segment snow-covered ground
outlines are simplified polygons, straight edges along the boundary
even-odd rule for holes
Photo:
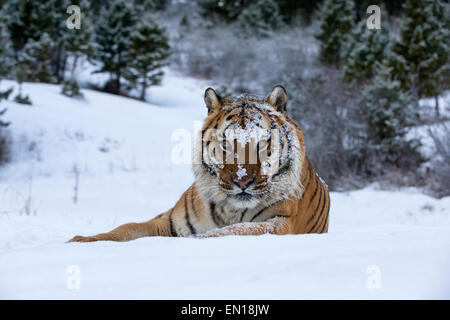
[[[246,237],[229,237],[210,239],[178,238],[144,238],[125,243],[102,242],[94,243],[63,243],[76,234],[88,235],[106,231],[123,223],[147,220],[171,207],[193,180],[189,164],[176,164],[172,153],[183,133],[193,141],[195,121],[201,120],[207,114],[201,98],[207,83],[181,78],[169,73],[161,87],[152,88],[149,93],[151,104],[83,89],[84,99],[78,100],[61,96],[59,86],[40,84],[24,84],[24,92],[30,95],[34,106],[25,106],[8,101],[1,104],[9,107],[5,119],[12,123],[9,129],[13,143],[12,162],[0,169],[0,299],[45,298],[72,299],[88,298],[233,299],[281,299],[350,298],[373,299],[396,298],[450,298],[450,197],[436,200],[413,190],[383,191],[372,188],[345,193],[331,193],[330,231],[326,234]],[[76,172],[79,172],[78,201],[74,203]],[[2,88],[14,86],[14,82],[2,81]]]

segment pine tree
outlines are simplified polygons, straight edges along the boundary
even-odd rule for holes
[[[445,83],[449,83],[448,74],[449,55],[450,49],[449,44],[450,32],[448,28],[448,22],[444,19],[440,19],[437,13],[448,12],[448,3],[444,4],[439,0],[408,0],[405,6],[404,11],[405,16],[401,27],[401,39],[393,44],[392,53],[388,59],[388,65],[393,68],[393,72],[401,84],[402,89],[413,93],[417,98],[428,97],[437,97],[443,89],[441,84]]]
[[[27,81],[31,76],[32,65],[29,59],[25,55],[21,55],[16,62],[14,70],[14,77],[17,82],[19,87],[19,91],[14,100],[18,103],[32,105],[31,101],[28,95],[24,96],[22,92],[23,82]]]
[[[145,92],[148,87],[160,83],[163,75],[162,67],[166,65],[166,60],[169,55],[170,48],[165,30],[157,25],[149,15],[142,18],[136,29],[131,35],[131,43],[129,53],[130,63],[125,78],[134,84],[137,83],[140,87],[140,100],[145,101]]]
[[[320,25],[320,29],[316,37],[320,42],[321,40],[319,57],[322,62],[326,63],[339,65],[343,54],[343,48],[344,48],[354,24],[354,16],[353,12],[354,4],[352,0],[325,0],[320,13],[321,20]]]
[[[54,47],[54,42],[50,38],[50,37],[47,33],[43,33],[39,40],[35,41],[30,39],[25,46],[21,58],[20,56],[21,63],[27,66],[30,70],[29,76],[26,80],[38,82],[42,82],[51,83],[56,81],[53,75],[52,64],[52,54]]]
[[[379,63],[383,61],[389,49],[390,39],[388,28],[374,29],[367,28],[366,21],[364,18],[356,27],[352,33],[349,41],[349,45],[346,47],[343,62],[343,69],[344,79],[362,81],[373,77],[376,73],[375,66],[377,62]]]
[[[52,55],[54,47],[54,44],[47,33],[43,33],[39,40],[35,41],[30,38],[27,43],[17,57],[15,63],[14,72],[13,72],[15,80],[19,83],[19,91],[14,100],[19,103],[26,104],[32,104],[28,95],[24,96],[22,92],[23,82],[27,81],[52,83],[56,81],[53,75],[52,64]]]
[[[386,65],[377,65],[378,72],[371,82],[364,87],[363,94],[363,107],[368,126],[368,142],[371,148],[378,156],[382,156],[386,162],[394,163],[401,157],[401,153],[406,152],[415,152],[419,142],[412,140],[407,140],[405,136],[407,132],[407,126],[411,124],[415,113],[412,106],[409,102],[408,98],[401,89],[401,85],[399,81],[393,80],[391,76],[392,72]]]
[[[80,86],[77,80],[73,77],[66,79],[62,82],[61,93],[66,96],[71,98],[76,97],[83,97],[83,95],[81,92]]]
[[[121,89],[121,81],[127,70],[130,60],[129,50],[131,42],[130,36],[136,25],[137,19],[137,14],[129,1],[123,0],[116,0],[111,4],[110,8],[102,13],[97,26],[96,35],[97,48],[96,59],[100,65],[94,73],[100,73],[105,72],[110,74],[110,82],[111,86],[110,90],[112,93],[119,94]]]
[[[41,29],[41,33],[47,33],[52,42],[51,63],[52,76],[54,82],[61,82],[64,76],[65,66],[64,39],[64,35],[69,31],[66,26],[66,20],[68,16],[66,13],[66,9],[72,1],[68,0],[45,0],[40,6],[39,10],[40,12],[40,19],[45,20],[46,24],[45,28]]]
[[[293,22],[293,18],[300,14],[302,18],[305,22],[310,23],[313,16],[314,11],[320,6],[321,0],[317,0],[313,1],[309,0],[298,0],[294,1],[290,0],[276,0],[276,4],[277,3],[284,21],[288,23]]]
[[[367,8],[371,5],[377,5],[381,7],[381,13],[387,13],[390,15],[397,15],[402,12],[402,8],[406,0],[376,0],[378,1],[370,0],[359,0],[355,2],[355,9],[358,20],[366,17],[367,12]]]
[[[4,26],[2,17],[0,17],[0,81],[9,73],[12,65],[12,60],[9,56],[9,51],[11,50],[10,45],[10,41],[9,36]],[[2,121],[1,117],[6,113],[7,109],[5,108],[0,108],[0,127],[4,127],[9,125],[9,123]],[[9,89],[5,91],[0,91],[0,100],[7,99],[13,89]],[[0,152],[1,154],[1,149]]]
[[[187,15],[185,14],[184,14],[181,19],[179,25],[181,30],[186,31],[190,29],[191,25],[190,21]]]
[[[65,23],[67,16],[66,9],[71,1],[67,0],[40,0],[32,1],[8,0],[4,9],[8,16],[8,20],[7,24],[10,32],[15,52],[20,53],[24,48],[26,44],[32,41],[39,41],[43,33],[47,33],[53,43],[53,48],[51,54],[51,62],[52,76],[59,82],[62,78],[64,74],[65,62],[64,58],[63,37],[67,29]]]
[[[135,4],[143,7],[143,8],[146,12],[150,11],[161,10],[165,10],[169,4],[171,0],[134,0]]]
[[[82,17],[80,29],[65,29],[63,36],[63,45],[65,58],[63,59],[72,58],[72,63],[69,69],[70,71],[70,76],[72,80],[80,58],[84,57],[90,59],[93,57],[95,48],[94,37],[94,30],[90,19],[87,14],[83,14]],[[90,7],[88,1],[82,0],[78,2],[81,12],[89,12]],[[75,3],[77,1],[71,1]],[[64,63],[65,67],[66,63]]]
[[[441,26],[444,37],[445,43],[441,45],[447,52],[446,64],[443,57],[441,66],[435,74],[436,78],[436,92],[441,93],[450,88],[450,3],[441,1],[434,1],[432,11],[437,20],[441,22]],[[439,116],[439,108],[438,97],[439,96],[435,95],[435,101],[436,115]]]
[[[241,28],[246,35],[255,35],[259,37],[265,37],[270,35],[272,31],[278,29],[284,24],[277,3],[273,0],[258,0],[242,11],[238,19]]]
[[[38,40],[42,32],[48,31],[47,21],[41,18],[41,6],[44,1],[32,1],[10,0],[5,5],[4,11],[5,10],[8,20],[7,22],[9,31],[15,52],[21,50],[30,39],[34,40]]]
[[[94,34],[94,29],[90,19],[86,13],[90,12],[90,3],[86,0],[71,0],[71,5],[78,5],[81,12],[81,24],[79,29],[75,28],[71,29],[65,28],[64,34],[62,36],[62,62],[61,67],[62,73],[60,77],[62,84],[61,89],[61,93],[69,97],[82,97],[83,95],[80,89],[80,85],[75,77],[75,73],[80,59],[85,58],[89,61],[93,56],[95,51]],[[69,78],[65,79],[65,71],[69,70]],[[67,64],[70,59],[71,65]]]
[[[11,42],[9,33],[8,32],[5,23],[6,18],[0,13],[0,80],[9,74],[13,66],[13,55]]]

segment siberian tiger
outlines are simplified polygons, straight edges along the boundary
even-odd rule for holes
[[[212,88],[206,89],[204,99],[209,113],[195,142],[193,168],[195,181],[171,209],[146,222],[124,224],[109,232],[91,236],[76,236],[68,242],[89,242],[102,240],[125,241],[148,236],[213,237],[231,235],[242,235],[323,233],[328,231],[330,202],[327,186],[317,174],[305,151],[304,137],[300,128],[286,113],[287,94],[284,88],[278,84],[266,98],[247,94],[236,97],[221,99]]]

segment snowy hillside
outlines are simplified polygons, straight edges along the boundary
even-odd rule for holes
[[[202,99],[203,91],[208,84],[181,78],[169,73],[161,86],[149,90],[149,99],[153,104],[83,89],[84,99],[70,99],[60,94],[60,87],[46,84],[24,84],[24,92],[30,95],[33,106],[20,105],[10,101],[1,103],[9,108],[4,120],[11,121],[12,162],[0,169],[0,299],[31,298],[83,299],[87,298],[204,299],[281,299],[346,298],[369,299],[400,298],[450,298],[450,197],[437,200],[412,190],[382,191],[371,188],[352,192],[331,194],[330,230],[328,234],[248,237],[228,237],[212,239],[176,238],[145,238],[126,243],[63,243],[76,234],[88,235],[109,230],[123,223],[147,220],[171,207],[193,180],[189,164],[176,164],[171,160],[174,146],[180,142],[176,133],[189,133],[193,142],[194,124],[207,114]],[[1,88],[14,86],[14,82],[2,81]],[[78,193],[74,190],[78,176]]]

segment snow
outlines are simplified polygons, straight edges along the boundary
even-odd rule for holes
[[[236,172],[239,181],[242,180],[243,177],[247,176],[247,172],[245,168],[241,167],[243,166],[239,164],[238,167],[238,169],[237,174]]]
[[[268,138],[271,133],[268,129],[263,129],[257,126],[257,121],[253,120],[253,121],[245,123],[245,127],[243,129],[240,125],[236,125],[225,130],[225,135],[229,141],[237,140],[242,147],[251,142],[251,140],[258,141],[264,138]]]
[[[331,192],[330,228],[328,234],[244,237],[231,236],[205,239],[185,238],[144,238],[129,242],[63,243],[76,234],[89,235],[109,230],[123,223],[145,221],[170,208],[193,181],[190,164],[175,164],[171,157],[173,147],[180,141],[172,141],[172,132],[182,129],[191,134],[191,148],[194,140],[194,123],[205,117],[207,111],[203,104],[203,92],[207,84],[168,73],[161,87],[152,88],[148,94],[152,104],[84,89],[84,100],[63,97],[58,86],[42,84],[24,84],[24,93],[30,95],[33,106],[20,105],[10,101],[1,103],[9,108],[4,120],[11,121],[10,132],[13,143],[12,162],[0,169],[0,299],[60,299],[142,298],[147,299],[301,299],[330,298],[385,299],[450,298],[450,197],[435,200],[412,189],[384,191],[372,187],[345,193]],[[77,171],[79,171],[78,203],[73,202]],[[2,88],[16,86],[12,81],[2,81]]]

